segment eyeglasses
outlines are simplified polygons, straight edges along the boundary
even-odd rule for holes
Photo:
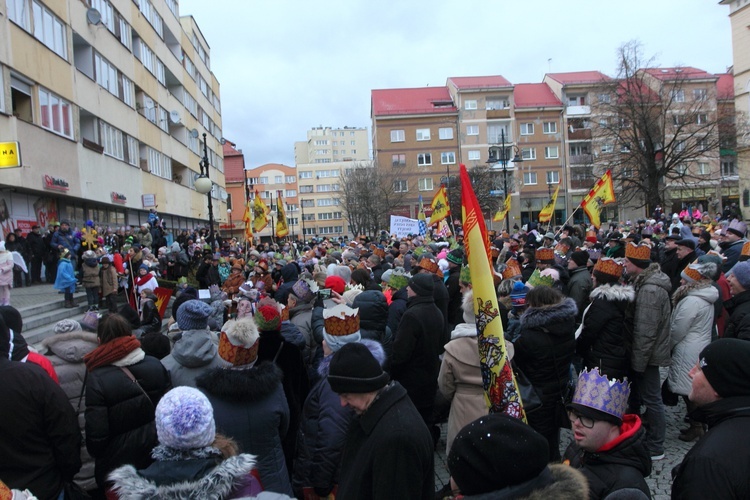
[[[567,414],[571,424],[578,420],[582,426],[589,429],[593,428],[594,424],[595,424],[595,420],[589,417],[584,416],[572,410],[568,410]]]

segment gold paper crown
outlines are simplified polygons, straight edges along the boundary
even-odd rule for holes
[[[491,248],[491,252],[492,258],[496,258],[498,257],[500,253],[500,249],[499,249],[496,247],[492,246]]]
[[[418,264],[418,267],[425,269],[434,274],[437,274],[440,269],[439,268],[438,264],[429,259],[430,258],[422,257]]]
[[[536,249],[535,257],[537,262],[546,263],[554,263],[554,249],[545,247]]]
[[[522,273],[520,266],[518,262],[515,258],[510,258],[506,263],[506,267],[502,274],[502,279],[512,279],[516,277],[521,275]]]
[[[562,243],[559,243],[555,246],[554,250],[560,253],[564,256],[567,255],[568,251],[570,250],[570,246],[566,244]]]
[[[613,259],[605,257],[601,257],[597,262],[593,269],[594,272],[599,272],[619,278],[622,277],[623,267]]]
[[[376,248],[373,250],[373,254],[376,255],[382,259],[384,259],[386,255],[385,250],[384,250],[380,248]]]
[[[750,257],[750,240],[743,245],[741,252],[741,256],[746,256]]]
[[[595,366],[591,371],[583,370],[579,376],[572,403],[588,407],[621,419],[626,410],[630,393],[630,385],[626,378],[621,381],[614,379],[610,381],[605,375],[600,374],[599,369]]]
[[[651,252],[651,248],[647,245],[641,244],[642,245],[637,245],[631,242],[626,246],[625,253],[625,257],[632,260],[650,261]]]
[[[683,270],[682,274],[683,274],[688,278],[693,281],[698,281],[705,278],[704,277],[697,269],[696,269],[689,265]]]
[[[547,286],[551,287],[554,283],[554,279],[550,276],[542,276],[539,269],[537,268],[528,279],[527,284],[532,287],[543,286]]]
[[[233,345],[228,338],[227,333],[222,331],[220,337],[218,352],[221,358],[235,366],[240,366],[249,364],[257,359],[258,351],[260,343],[256,341],[249,349],[242,346]]]
[[[360,319],[358,313],[358,309],[353,309],[343,304],[340,304],[331,309],[324,309],[323,312],[325,332],[332,336],[343,336],[352,334],[360,330]]]

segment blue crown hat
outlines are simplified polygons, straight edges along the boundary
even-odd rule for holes
[[[627,409],[630,392],[630,384],[625,377],[622,381],[615,379],[610,380],[599,372],[598,366],[589,370],[585,369],[580,373],[574,395],[570,406],[576,409],[583,407],[595,410],[604,414],[600,420],[609,420],[613,418],[620,423]]]

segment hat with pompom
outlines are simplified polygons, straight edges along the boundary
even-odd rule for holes
[[[279,331],[281,327],[281,316],[279,311],[277,308],[270,305],[261,305],[258,309],[254,316],[254,320],[258,327],[258,330],[262,332]]]
[[[247,317],[242,319],[229,321],[225,324],[220,335],[218,352],[220,357],[235,366],[243,366],[252,365],[257,360],[259,344],[259,335],[257,326],[251,318]]]
[[[205,395],[194,387],[180,386],[169,391],[162,397],[157,406],[155,415],[157,435],[160,444],[173,449],[182,450],[187,450],[207,447],[212,444],[215,438],[215,425],[212,405]]]

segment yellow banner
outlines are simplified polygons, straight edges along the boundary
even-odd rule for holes
[[[505,200],[503,208],[497,211],[493,218],[493,222],[499,222],[504,221],[511,207],[511,195],[507,195]]]
[[[18,142],[0,142],[0,168],[13,168],[21,166],[20,150],[20,146]]]
[[[554,216],[555,208],[558,196],[560,186],[559,183],[552,197],[546,206],[542,210],[539,215],[539,222],[549,222],[552,218]]]

